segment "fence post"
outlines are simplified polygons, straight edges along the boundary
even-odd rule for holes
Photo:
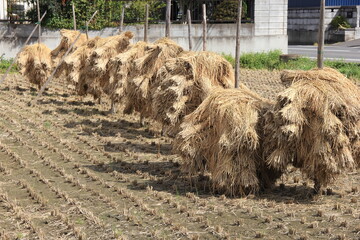
[[[324,50],[324,42],[325,28],[324,24],[325,12],[325,0],[321,0],[320,11],[320,19],[318,37],[318,44],[317,61],[317,65],[319,69],[321,69],[323,68]]]
[[[206,51],[207,34],[207,21],[206,8],[206,4],[204,4],[202,5],[203,15],[203,51]]]
[[[239,88],[240,82],[240,35],[241,25],[242,7],[242,1],[244,0],[238,0],[238,7],[237,22],[236,41],[236,51],[235,62],[235,88]]]
[[[120,21],[119,32],[120,34],[123,30],[124,17],[125,11],[125,7],[123,4],[121,15]]]
[[[360,26],[360,5],[357,5],[356,7],[357,9],[356,28],[359,28]]]
[[[38,42],[40,45],[41,41],[41,25],[40,21],[41,23],[40,19],[41,19],[40,13],[40,9],[39,0],[37,0],[37,8],[38,22],[37,24],[39,25],[38,30]]]
[[[165,37],[170,38],[170,27],[171,11],[171,0],[166,0],[166,28]]]
[[[73,16],[73,20],[74,30],[76,31],[77,30],[76,21],[75,9],[74,2],[72,2],[72,8]]]
[[[150,5],[146,4],[145,9],[145,16],[144,31],[144,42],[148,42],[148,26],[149,10],[149,6]]]
[[[191,13],[189,9],[187,10],[187,14],[188,30],[189,45],[189,49],[191,52],[192,48],[192,39],[191,30],[192,26],[191,17]]]

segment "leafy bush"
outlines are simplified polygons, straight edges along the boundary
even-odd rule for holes
[[[349,28],[351,27],[349,23],[346,18],[340,15],[335,17],[334,17],[330,24],[333,29],[344,29]]]
[[[266,53],[250,53],[242,54],[240,60],[240,68],[255,69],[282,70],[286,69],[295,70],[309,70],[315,68],[317,65],[316,61],[306,57],[301,57],[296,60],[291,60],[287,62],[284,62],[280,60],[281,51],[277,50]],[[340,60],[332,61],[334,60],[326,60],[323,65],[336,69],[348,77],[356,79],[360,81],[360,64],[356,63],[351,63]],[[235,59],[231,55],[227,55],[223,54],[223,57],[229,61],[234,67],[235,64]]]
[[[238,0],[224,0],[224,1],[217,5],[215,10],[213,18],[216,20],[230,20],[232,21],[237,19]],[[245,1],[243,1],[242,6],[242,18],[246,17],[247,9],[247,5]]]

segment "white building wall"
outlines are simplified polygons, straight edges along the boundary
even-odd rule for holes
[[[7,13],[7,0],[0,0],[0,20],[6,19],[8,18]]]
[[[255,14],[254,12],[255,17],[254,22],[255,20],[255,36],[264,35],[287,35],[287,23],[288,1],[286,0],[255,0]]]
[[[0,20],[8,20],[9,18],[7,11],[8,0],[0,0]],[[24,1],[16,4],[20,4],[24,5],[24,10],[25,12],[32,8],[33,4],[29,3],[25,0],[22,0]]]

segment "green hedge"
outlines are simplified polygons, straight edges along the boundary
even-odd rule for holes
[[[316,61],[305,57],[301,57],[296,60],[291,60],[287,62],[284,62],[280,60],[281,51],[277,50],[266,53],[252,53],[242,54],[240,60],[240,68],[255,69],[282,70],[286,69],[295,70],[309,70],[316,67],[317,65]],[[334,61],[326,60],[323,65],[336,69],[350,78],[360,80],[360,64],[356,63],[351,63],[340,60]],[[223,54],[224,58],[226,58],[234,67],[235,63],[235,59],[230,55]]]

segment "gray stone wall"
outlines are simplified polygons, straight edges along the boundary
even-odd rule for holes
[[[358,12],[356,7],[327,7],[325,11],[325,26],[326,30],[325,37],[325,41],[330,43],[332,42],[345,41],[352,40],[358,38],[360,33],[360,29],[357,28],[358,24]],[[288,14],[288,35],[290,44],[313,44],[317,42],[318,29],[319,25],[319,9],[289,9]],[[334,30],[330,29],[330,24],[333,18],[339,15],[345,17],[351,26],[351,29],[343,30]],[[348,14],[352,15],[352,17],[348,17]]]

